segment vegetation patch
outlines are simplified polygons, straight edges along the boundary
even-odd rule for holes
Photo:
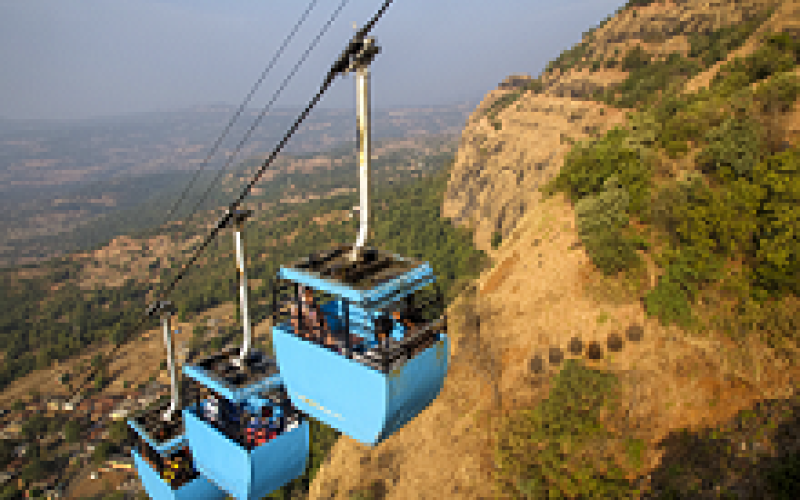
[[[629,197],[626,191],[622,189],[617,176],[610,176],[604,185],[605,191],[601,193],[583,198],[576,203],[575,207],[579,233],[587,252],[597,267],[608,276],[637,265],[639,258],[635,251],[635,243],[623,235],[622,228],[628,224],[627,210],[629,203]]]
[[[502,123],[496,119],[497,115],[505,109],[517,102],[523,96],[529,92],[536,94],[542,93],[544,89],[544,85],[540,78],[532,80],[524,85],[521,89],[511,92],[500,97],[496,100],[486,109],[485,113],[493,127],[497,130],[502,129]]]
[[[653,61],[651,56],[638,45],[627,53],[621,64],[621,69],[629,72],[628,77],[621,83],[603,92],[596,93],[594,98],[611,105],[618,107],[647,109],[654,104],[662,93],[666,93],[670,88],[691,78],[700,72],[703,68],[699,63],[683,57],[677,52],[670,54],[664,61]]]
[[[740,498],[735,493],[743,490],[756,491],[759,498],[797,498],[800,493],[800,484],[797,480],[797,416],[798,403],[796,395],[790,399],[758,401],[753,407],[743,410],[731,419],[714,428],[707,428],[695,432],[684,429],[673,432],[658,444],[663,453],[658,468],[650,472],[651,480],[649,489],[667,498]]]
[[[784,34],[767,36],[765,45],[751,57],[727,67],[720,78],[729,82],[683,96],[671,85],[652,109],[629,116],[628,128],[614,128],[600,139],[576,145],[568,154],[559,175],[541,190],[547,195],[561,190],[574,202],[579,231],[593,263],[608,274],[642,265],[634,251],[660,252],[652,257],[664,272],[655,289],[641,289],[647,311],[666,324],[676,323],[689,328],[701,325],[693,311],[706,292],[720,278],[732,288],[725,294],[736,303],[738,312],[720,310],[712,322],[732,332],[750,331],[771,325],[770,343],[787,346],[796,341],[789,318],[794,309],[782,298],[797,293],[800,276],[795,235],[800,233],[798,154],[794,149],[776,152],[768,140],[770,119],[791,109],[800,92],[800,81],[787,70],[795,67],[799,45]],[[694,169],[683,180],[669,179],[654,185],[659,150],[678,158],[695,147],[699,148]],[[655,65],[639,47],[626,54],[623,64],[634,75]],[[632,217],[656,230],[657,250],[631,231],[627,221]],[[731,48],[740,43],[738,27],[719,34],[718,46]],[[728,283],[724,274],[735,260],[743,271]],[[766,78],[754,93],[744,85]],[[748,327],[740,321],[746,308],[752,321]],[[619,184],[610,191],[605,184],[613,175]],[[758,304],[775,312],[771,315],[757,314]],[[695,57],[715,49],[695,47]],[[663,64],[681,66],[676,55]],[[742,27],[742,34],[753,27]]]
[[[498,114],[503,110],[518,101],[524,92],[522,91],[513,91],[500,97],[493,102],[486,111],[486,114],[489,118],[490,122],[494,125],[494,123],[499,123],[495,119]],[[498,129],[496,125],[494,129]]]
[[[760,85],[754,94],[755,99],[759,107],[759,111],[763,114],[785,113],[791,110],[800,92],[800,79],[793,73],[782,73],[777,75]]]
[[[765,35],[763,45],[747,57],[738,57],[723,66],[712,81],[711,88],[720,95],[731,96],[741,89],[773,75],[790,71],[797,65],[800,54],[800,44],[787,33],[771,34]]]
[[[627,237],[623,230],[628,224],[630,215],[643,212],[648,203],[652,180],[650,152],[658,134],[651,119],[638,119],[633,121],[632,130],[617,128],[610,131],[603,137],[587,144],[579,144],[570,151],[560,172],[543,190],[546,195],[559,191],[565,192],[575,204],[578,230],[586,249],[596,266],[608,275],[639,266],[640,262],[636,249],[639,243]]]
[[[750,175],[755,164],[761,160],[763,148],[762,132],[758,123],[749,118],[729,117],[718,126],[708,131],[704,139],[708,145],[699,154],[696,161],[698,167],[705,173],[709,173],[726,180],[730,180],[740,177]]]
[[[563,192],[574,202],[588,196],[601,193],[606,180],[613,175],[617,176],[619,182],[629,194],[630,210],[633,214],[640,212],[648,197],[651,180],[649,159],[641,151],[637,151],[636,141],[630,131],[616,126],[604,136],[587,144],[579,143],[568,153],[563,166],[558,175],[541,190],[548,196],[556,192]]]
[[[671,243],[658,259],[666,271],[659,284],[646,298],[647,311],[667,322],[687,323],[689,306],[703,287],[720,278],[724,262],[729,259],[739,259],[746,267],[740,278],[747,282],[739,285],[735,295],[742,305],[752,300],[762,303],[769,298],[777,300],[789,294],[797,295],[800,272],[797,246],[790,241],[800,228],[800,212],[796,209],[800,196],[800,185],[798,181],[798,152],[788,151],[767,158],[739,176],[737,169],[728,167],[722,184],[712,189],[704,184],[700,178],[665,186],[653,204],[650,220],[666,234],[671,234]]]
[[[493,249],[497,249],[500,245],[502,242],[502,235],[500,232],[496,231],[492,233],[491,240],[491,245]]]
[[[598,444],[616,440],[622,443],[622,438],[608,431],[602,421],[616,411],[619,398],[618,383],[616,376],[585,368],[578,360],[567,360],[563,368],[555,378],[548,398],[534,408],[513,414],[504,421],[496,438],[495,456],[498,467],[494,479],[499,495],[517,498],[635,498],[638,493],[625,478],[625,470]]]
[[[746,41],[774,12],[773,6],[763,12],[758,14],[746,22],[723,27],[707,34],[693,33],[689,36],[690,48],[688,55],[692,58],[698,59],[706,68],[726,59],[729,53],[740,48]]]
[[[583,62],[583,58],[588,55],[590,44],[587,42],[583,42],[575,45],[573,47],[562,52],[556,60],[549,62],[545,70],[549,75],[557,69],[564,73]]]

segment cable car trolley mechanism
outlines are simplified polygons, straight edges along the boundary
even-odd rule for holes
[[[448,369],[449,343],[442,297],[430,265],[364,245],[369,233],[370,148],[369,65],[379,49],[372,38],[365,38],[360,51],[352,56],[348,71],[356,72],[358,127],[360,154],[360,232],[355,245],[342,245],[280,268],[273,282],[273,345],[281,375],[293,404],[301,411],[365,444],[375,445],[401,428],[429,405],[439,394]],[[318,297],[326,299],[320,307],[315,303]]]

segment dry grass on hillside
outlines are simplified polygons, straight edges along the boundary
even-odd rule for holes
[[[372,489],[383,493],[386,499],[427,498],[491,498],[493,435],[505,417],[546,397],[551,377],[571,358],[581,358],[586,365],[618,375],[628,418],[616,424],[619,430],[644,441],[643,462],[645,469],[657,467],[663,453],[654,446],[676,429],[717,425],[764,397],[784,397],[800,378],[800,370],[783,368],[762,345],[737,346],[715,331],[701,338],[688,337],[674,327],[664,327],[646,316],[640,302],[619,300],[619,293],[607,287],[611,282],[594,269],[577,241],[573,211],[561,195],[541,203],[524,217],[511,236],[493,256],[497,264],[477,282],[479,289],[466,307],[455,304],[451,310],[452,365],[441,394],[433,404],[397,434],[371,450],[346,437],[337,443],[312,488],[312,498],[349,498],[349,492]],[[583,347],[578,354],[574,349],[575,337]]]

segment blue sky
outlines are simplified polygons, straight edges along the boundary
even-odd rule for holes
[[[3,0],[0,9],[0,116],[10,118],[76,118],[182,108],[214,102],[239,105],[311,0]],[[443,104],[479,99],[510,73],[538,74],[550,59],[579,41],[584,32],[624,5],[622,0],[395,0],[373,32],[383,50],[373,64],[373,107]],[[382,0],[350,0],[275,106],[303,105],[315,92],[331,63],[353,33],[352,22],[362,24],[381,6]],[[316,7],[252,101],[251,107],[262,107],[342,0],[318,0]],[[319,106],[340,108],[354,106],[354,84],[342,77],[327,94]]]

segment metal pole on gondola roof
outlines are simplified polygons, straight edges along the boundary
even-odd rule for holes
[[[370,75],[369,66],[376,55],[380,52],[380,48],[376,45],[374,38],[366,36],[361,51],[356,54],[347,71],[356,74],[358,133],[359,153],[360,201],[359,213],[360,217],[360,229],[357,241],[350,255],[351,262],[359,258],[362,249],[368,238],[370,214],[369,208],[370,196],[370,182],[371,130],[370,117],[371,113],[370,106]]]
[[[170,320],[174,310],[172,303],[168,301],[158,301],[150,305],[147,312],[150,315],[160,312],[167,354],[167,361],[171,384],[171,403],[170,407],[162,416],[163,421],[171,421],[173,413],[180,410],[180,400],[179,385],[177,382],[176,365],[174,357],[174,351],[172,343],[172,336]]]
[[[224,227],[232,224],[235,230],[234,235],[237,263],[237,267],[240,278],[240,314],[243,327],[243,343],[239,357],[239,364],[243,367],[251,345],[251,326],[249,318],[249,314],[247,296],[247,283],[245,263],[245,255],[244,242],[241,235],[242,223],[253,214],[252,210],[231,210],[229,209],[220,221],[220,227]]]

